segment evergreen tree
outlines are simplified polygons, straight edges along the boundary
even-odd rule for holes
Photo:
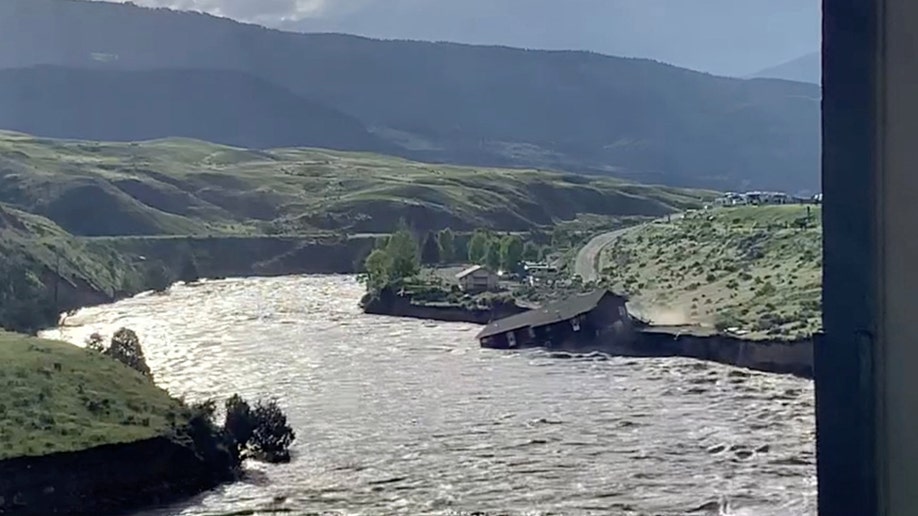
[[[493,271],[497,271],[501,265],[501,259],[500,246],[501,242],[498,238],[487,239],[486,250],[484,260],[484,264]]]
[[[152,374],[150,369],[145,360],[145,357],[137,334],[132,330],[125,328],[121,328],[112,336],[109,348],[103,353],[119,361],[146,376],[152,379]]]
[[[456,256],[456,247],[455,236],[449,227],[439,232],[438,237],[438,241],[440,257],[440,262],[445,263],[452,263]]]
[[[433,232],[429,232],[425,238],[421,253],[421,262],[426,265],[432,265],[440,263],[441,259],[440,245],[438,241],[438,236]]]
[[[368,287],[372,290],[377,290],[382,288],[390,281],[391,261],[389,254],[384,249],[374,249],[367,258],[365,262],[365,274],[364,278]]]
[[[420,268],[417,243],[409,230],[405,229],[400,229],[389,238],[385,251],[391,261],[389,271],[389,277],[393,280],[398,280],[408,278],[418,274]]]
[[[503,270],[510,271],[516,271],[519,267],[523,257],[524,245],[522,240],[519,236],[513,235],[507,235],[500,240],[499,251],[499,258],[500,266]]]
[[[477,230],[472,237],[469,243],[468,250],[468,258],[471,263],[480,264],[485,264],[489,245],[490,244],[488,235],[483,230]]]

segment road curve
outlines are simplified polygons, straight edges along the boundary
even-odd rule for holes
[[[670,216],[657,219],[648,223],[637,225],[600,234],[591,239],[588,243],[581,248],[574,262],[573,272],[575,276],[580,276],[584,283],[598,280],[600,276],[599,263],[598,263],[602,250],[609,246],[622,236],[630,233],[648,224],[678,220],[684,217],[684,213],[678,213]]]

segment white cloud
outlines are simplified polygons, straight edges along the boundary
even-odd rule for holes
[[[244,21],[262,23],[272,25],[282,22],[297,21],[309,18],[321,17],[332,13],[336,14],[343,10],[347,11],[363,3],[363,0],[131,0],[135,4],[148,7],[165,7],[174,9],[199,11]],[[130,0],[106,0],[125,3]]]

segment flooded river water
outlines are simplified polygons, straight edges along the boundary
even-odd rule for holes
[[[811,382],[795,378],[752,373],[714,364],[678,359],[626,359],[598,356],[554,356],[541,351],[512,352],[479,349],[475,326],[362,315],[357,305],[362,289],[351,276],[315,276],[215,281],[192,287],[178,286],[165,295],[145,295],[111,305],[85,309],[69,318],[64,328],[48,333],[78,343],[95,330],[107,335],[122,325],[137,330],[159,385],[190,400],[240,393],[247,397],[276,396],[288,412],[297,433],[292,464],[277,466],[250,465],[248,478],[179,505],[154,509],[143,514],[255,514],[276,512],[363,515],[465,514],[479,511],[491,514],[554,514],[671,515],[682,514],[815,515],[815,478],[813,392]]]

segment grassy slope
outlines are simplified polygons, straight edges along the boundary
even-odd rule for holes
[[[604,272],[614,286],[632,292],[635,307],[653,321],[664,324],[699,323],[735,327],[752,332],[751,337],[778,336],[807,336],[821,327],[821,209],[812,206],[812,217],[806,229],[797,227],[796,222],[807,217],[806,206],[770,206],[726,208],[694,213],[674,223],[649,225],[621,239],[605,251],[601,259]]]
[[[25,212],[0,203],[0,256],[16,256],[27,257],[35,271],[59,271],[66,282],[86,282],[97,290],[111,294],[124,288],[128,281],[126,274],[133,273],[131,259],[119,253],[113,243],[102,241],[87,241],[76,238],[47,218]]]
[[[497,229],[524,229],[586,214],[653,216],[696,205],[701,192],[530,170],[487,169],[425,164],[377,155],[310,149],[251,151],[183,139],[160,140],[133,144],[99,143],[39,139],[15,133],[0,132],[0,200],[28,212],[43,215],[73,234],[93,236],[110,235],[213,234],[311,231],[318,229],[349,229],[355,231],[387,231],[402,216],[421,229],[491,227]]]
[[[0,331],[0,422],[0,459],[79,450],[103,444],[129,442],[166,434],[171,428],[169,418],[183,418],[181,405],[143,376],[116,361],[69,344],[25,337]],[[55,371],[55,364],[60,364],[61,370]]]

